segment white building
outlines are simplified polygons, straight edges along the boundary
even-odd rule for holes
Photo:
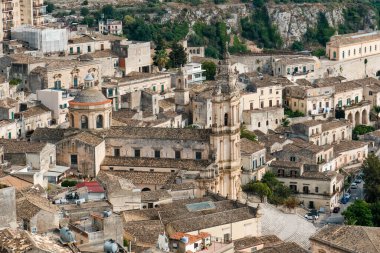
[[[106,21],[103,20],[99,21],[99,32],[104,33],[108,33],[117,35],[121,35],[122,33],[122,21],[115,20],[111,19],[107,19]]]
[[[30,26],[24,25],[26,26],[21,26],[16,28],[12,28],[11,35],[12,39],[23,41],[28,43],[28,45],[31,49],[35,49],[40,51],[44,53],[51,53],[64,52],[67,50],[68,40],[68,31],[65,29],[61,29],[45,27],[36,27]]]
[[[205,72],[206,71],[201,68],[203,66],[199,63],[189,63],[184,66],[183,69],[184,74],[187,75],[187,81],[189,85],[202,83],[206,78],[207,77],[203,76],[203,72]]]
[[[53,112],[53,117],[58,125],[64,123],[68,121],[67,117],[68,111],[68,102],[72,100],[73,98],[74,97],[70,97],[68,93],[61,90],[45,89],[43,90],[37,90],[37,100],[41,101],[42,104],[48,108]]]

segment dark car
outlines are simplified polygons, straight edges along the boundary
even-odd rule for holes
[[[333,212],[334,213],[339,213],[340,211],[340,207],[334,207]]]

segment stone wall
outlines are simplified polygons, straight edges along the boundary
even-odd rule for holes
[[[12,227],[16,225],[16,207],[15,192],[15,188],[11,187],[7,187],[0,190],[0,228],[8,227]],[[1,188],[2,185],[0,185],[0,189]]]

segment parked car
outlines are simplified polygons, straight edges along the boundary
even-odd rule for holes
[[[349,201],[349,197],[344,197],[346,196],[342,197],[340,202],[343,204],[347,204]]]
[[[344,195],[344,198],[347,198],[349,200],[351,197],[350,193],[346,192]]]
[[[333,209],[333,213],[339,213],[340,211],[340,207],[334,207]]]
[[[356,183],[352,183],[350,188],[353,189],[357,189],[357,184]]]
[[[315,209],[311,209],[309,213],[310,213],[315,216],[319,217],[319,211]]]
[[[315,220],[319,218],[319,216],[318,215],[314,215],[311,213],[307,213],[305,216],[306,219],[310,220],[314,220],[315,218]]]

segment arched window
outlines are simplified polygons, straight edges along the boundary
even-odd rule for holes
[[[225,113],[224,118],[224,126],[227,126],[228,124],[228,113]]]
[[[71,122],[71,127],[75,128],[73,127],[75,127],[74,116],[73,114],[70,114],[70,122],[71,120],[70,124]]]
[[[87,129],[88,127],[88,120],[87,116],[83,115],[81,117],[81,129]]]
[[[96,128],[103,128],[103,116],[102,115],[98,115],[96,119]]]

